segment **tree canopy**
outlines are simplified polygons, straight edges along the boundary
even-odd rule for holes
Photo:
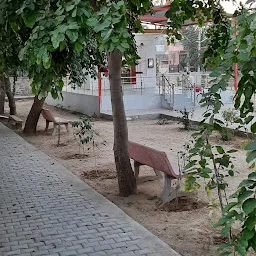
[[[135,63],[137,58],[134,33],[143,31],[139,16],[152,11],[152,2],[148,0],[113,0],[103,1],[89,0],[59,1],[47,0],[2,0],[0,4],[0,72],[6,72],[11,65],[16,66],[24,65],[28,71],[31,82],[32,90],[39,100],[45,98],[50,91],[54,99],[61,95],[63,84],[62,79],[68,72],[72,83],[80,86],[86,74],[96,75],[96,66],[108,60],[115,137],[114,146],[114,152],[119,184],[120,194],[126,196],[136,192],[136,182],[130,165],[128,151],[128,135],[121,88],[121,66],[123,57],[127,63]],[[222,182],[222,177],[216,168],[210,169],[207,161],[213,161],[213,166],[217,163],[232,176],[231,152],[226,152],[223,148],[218,146],[213,150],[208,138],[214,130],[220,130],[222,124],[214,115],[220,111],[221,105],[220,90],[226,90],[228,80],[233,76],[234,64],[238,63],[241,74],[234,106],[240,110],[240,124],[247,124],[252,122],[251,131],[256,133],[256,123],[253,117],[253,104],[250,100],[256,89],[255,61],[256,57],[256,16],[254,6],[254,0],[247,0],[247,6],[242,6],[235,14],[233,21],[225,13],[218,0],[173,0],[166,14],[168,21],[166,25],[169,43],[182,38],[181,28],[186,20],[196,21],[200,27],[209,20],[213,22],[206,34],[209,39],[209,43],[203,58],[205,64],[216,68],[211,75],[214,79],[211,88],[202,103],[208,106],[209,110],[204,116],[202,131],[196,135],[196,144],[190,152],[190,162],[189,167],[194,167],[196,171],[187,177],[187,187],[192,187],[197,184],[197,177],[210,178],[209,187],[217,187],[220,199],[226,184]],[[222,209],[223,217],[218,224],[223,227],[223,235],[229,236],[229,243],[220,248],[224,251],[221,255],[228,255],[236,251],[239,255],[245,255],[251,249],[256,250],[255,220],[256,208],[255,190],[256,186],[255,171],[256,148],[253,140],[244,149],[248,151],[247,162],[252,163],[249,175],[239,187],[233,201]],[[237,221],[240,221],[240,233],[232,236],[229,231]],[[35,116],[39,116],[42,104],[40,105]],[[198,154],[202,160],[198,162]],[[214,156],[218,153],[219,157]]]

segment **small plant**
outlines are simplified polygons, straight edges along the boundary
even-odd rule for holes
[[[157,124],[161,125],[165,125],[169,123],[168,122],[167,118],[162,118],[158,120],[157,123]]]
[[[180,112],[182,115],[182,121],[181,121],[183,125],[185,130],[190,130],[191,128],[191,119],[193,115],[193,111],[194,113],[193,109],[192,111],[188,111],[184,106],[184,110],[181,110]]]
[[[225,126],[222,127],[220,134],[221,134],[221,138],[223,141],[227,141],[231,140],[234,136],[234,131],[230,129],[228,129],[228,125],[229,126],[236,122],[237,118],[238,118],[237,113],[233,110],[229,108],[229,109],[224,110],[222,113],[222,117],[224,121]]]
[[[85,152],[85,144],[87,144],[90,142],[92,142],[94,148],[95,144],[95,136],[99,136],[99,135],[93,128],[93,124],[90,118],[88,117],[81,117],[79,121],[74,121],[71,123],[73,128],[73,134],[79,146],[79,155],[80,153],[81,148],[84,154]],[[90,149],[89,147],[88,150]]]
[[[229,108],[230,109],[227,109],[222,112],[222,116],[225,122],[226,122],[226,126],[232,125],[236,121],[238,117],[236,111],[233,110]]]

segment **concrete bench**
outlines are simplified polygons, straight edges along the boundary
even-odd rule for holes
[[[65,125],[67,132],[69,132],[68,125],[70,122],[71,121],[58,117],[54,117],[52,113],[49,109],[42,109],[41,113],[43,117],[46,121],[46,126],[44,131],[46,132],[47,131],[49,127],[49,123],[52,122],[53,122],[54,128],[52,135],[55,135],[58,130],[58,145],[60,141],[60,125]]]
[[[149,147],[136,143],[132,142],[128,142],[129,155],[130,159],[134,159],[134,171],[136,179],[138,183],[146,181],[158,179],[162,177],[161,171],[164,173],[164,186],[163,191],[161,195],[162,202],[165,203],[169,202],[178,197],[185,196],[187,193],[180,191],[180,187],[179,183],[176,187],[172,187],[172,180],[181,179],[185,174],[177,172],[173,169],[169,161],[165,152],[159,151]],[[150,176],[140,177],[143,179],[140,179],[139,174],[139,169],[141,165],[146,165],[153,168],[154,172],[155,172],[156,176]]]
[[[22,129],[22,126],[23,120],[18,117],[14,115],[10,115],[8,119],[8,122],[13,125],[15,129]]]

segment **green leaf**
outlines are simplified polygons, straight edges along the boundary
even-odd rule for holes
[[[223,227],[221,231],[221,235],[224,237],[228,237],[230,232],[230,229],[234,221],[229,221],[231,222],[226,223],[224,227]]]
[[[256,219],[254,215],[254,213],[252,217],[250,216],[248,217],[244,224],[244,226],[250,230],[251,230],[255,229],[256,225]]]
[[[71,42],[75,42],[78,38],[78,32],[73,30],[67,30],[66,33]]]
[[[73,8],[74,10],[75,5],[67,5],[66,8],[67,13],[68,12],[72,10]]]
[[[249,61],[250,60],[250,56],[249,53],[245,52],[240,52],[238,55],[238,59],[241,61]]]
[[[256,133],[256,122],[251,125],[251,129],[252,133]]]
[[[248,177],[250,179],[256,179],[256,172],[253,172],[249,174]]]
[[[243,229],[241,238],[244,240],[248,240],[247,241],[254,237],[254,233],[255,234],[253,230],[246,228],[244,229]]]
[[[103,40],[104,41],[108,40],[111,35],[113,31],[113,29],[112,29],[108,30],[108,31],[104,37]],[[112,41],[113,43],[113,40]]]
[[[218,222],[214,224],[214,227],[218,227],[221,226],[231,219],[232,218],[226,215],[223,215],[218,221]]]
[[[233,150],[228,150],[227,153],[234,153],[238,151],[239,150],[231,149]]]
[[[228,175],[232,177],[234,176],[234,171],[232,170],[228,170]]]
[[[245,199],[249,197],[253,194],[254,194],[254,192],[249,190],[247,190],[243,191],[243,192],[239,194],[238,198],[238,202],[240,202],[240,203],[244,201]]]
[[[76,23],[78,22],[70,22],[66,28],[65,32],[67,29],[72,30],[76,30],[80,28],[80,26]]]
[[[238,244],[238,245],[235,246],[235,250],[239,253],[240,256],[247,256],[247,253],[245,247],[242,246]]]
[[[212,173],[213,171],[209,168],[207,167],[203,169],[202,172],[207,173]]]
[[[72,16],[73,18],[76,17],[77,13],[77,9],[76,7],[72,13]]]
[[[37,17],[35,12],[29,12],[24,18],[24,19],[26,26],[29,26],[27,27],[31,28],[35,25],[36,21],[36,19]]]
[[[244,149],[249,151],[254,150],[256,150],[256,142],[252,142],[252,143],[247,144]]]
[[[27,50],[27,48],[25,47],[21,49],[18,56],[20,58],[18,59],[22,61],[24,59],[25,53]]]
[[[248,155],[246,159],[246,162],[249,163],[255,159],[256,157],[256,150],[252,150],[254,151],[251,151]]]
[[[129,49],[130,47],[128,43],[124,42],[120,44],[122,45],[121,46],[126,49]]]
[[[186,179],[186,183],[190,184],[188,185],[193,185],[196,180],[196,178],[192,176],[188,176]]]
[[[255,185],[256,181],[248,179],[243,180],[239,185],[238,188],[245,187],[247,186],[248,187]]]
[[[66,47],[66,41],[61,41],[60,44],[59,48],[60,46],[60,51],[64,50]]]
[[[176,39],[180,41],[182,39],[182,35],[180,34],[176,34],[175,37],[176,35]]]
[[[223,212],[225,213],[229,211],[231,209],[239,203],[236,202],[232,202],[227,205],[225,207]]]
[[[220,154],[224,154],[225,153],[224,149],[220,146],[216,146],[217,152]]]
[[[58,33],[54,33],[51,38],[52,44],[55,49],[57,49],[59,46],[60,42],[65,40],[65,35],[63,34]]]
[[[197,161],[195,160],[194,160],[190,162],[184,167],[184,170],[188,170],[189,169],[195,165]]]
[[[112,29],[108,27],[111,25],[111,20],[110,18],[105,20],[102,22],[102,23],[94,27],[95,32],[99,32],[104,30],[107,29]]]
[[[212,73],[211,72],[209,76],[212,77],[219,77],[221,75],[221,71],[219,69],[215,69]]]
[[[43,60],[43,65],[45,69],[49,69],[51,66],[51,60],[49,59],[44,61]]]
[[[233,247],[233,245],[232,244],[224,243],[225,244],[220,244],[218,247],[217,251],[223,250],[229,248]]]
[[[98,19],[94,17],[89,18],[86,22],[86,23],[88,26],[94,28],[97,24],[98,26]]]
[[[242,206],[243,211],[248,215],[249,214],[256,209],[256,199],[254,198],[250,198],[245,201],[244,202]]]
[[[110,8],[105,7],[107,6],[102,6],[104,7],[101,7],[100,11],[97,13],[100,15],[106,16],[109,12],[110,10]]]
[[[75,49],[79,54],[83,49],[83,45],[77,42],[75,42]]]
[[[247,124],[249,123],[253,120],[254,116],[247,116],[244,121],[245,121],[246,125]]]

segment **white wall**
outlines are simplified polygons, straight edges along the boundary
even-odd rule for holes
[[[124,98],[124,102],[125,110],[142,110],[146,109],[148,110],[153,109],[157,109],[162,107],[162,96],[160,95],[124,95],[123,100]],[[101,112],[104,113],[110,113],[112,112],[110,96],[102,96],[101,107]]]
[[[29,78],[27,77],[17,77],[17,81],[15,83],[15,95],[22,96],[32,95],[32,90],[30,84]],[[11,87],[12,89],[13,87],[13,77],[10,77]]]
[[[140,76],[147,77],[144,80],[145,87],[151,87],[151,88],[156,86],[156,41],[157,35],[155,34],[135,34],[136,46],[137,44],[138,50],[138,55],[140,56],[139,65],[137,65],[136,70],[138,72],[142,72],[144,73]],[[148,59],[153,59],[154,61],[154,67],[152,68],[148,68]],[[140,77],[139,73],[137,76]]]
[[[98,97],[96,96],[67,92],[63,92],[63,102],[60,98],[55,100],[50,96],[47,97],[45,102],[50,105],[56,106],[57,105],[69,110],[77,111],[78,112],[89,115],[95,115],[93,114],[99,115],[99,106]]]
[[[139,64],[136,68],[137,73],[138,72],[140,71],[144,73],[142,74],[137,74],[137,87],[141,87],[141,79],[143,82],[143,87],[149,87],[151,88],[156,86],[156,38],[160,35],[154,34],[135,34],[136,45],[137,45],[138,50],[138,54],[140,57]],[[95,79],[88,77],[88,80],[87,80],[85,85],[83,86],[87,89],[91,89],[91,91],[93,86],[95,90],[98,86],[98,79],[95,80]],[[102,75],[102,87],[106,89],[109,89],[109,79]],[[152,68],[148,68],[148,59],[153,59],[154,61],[154,67]]]

